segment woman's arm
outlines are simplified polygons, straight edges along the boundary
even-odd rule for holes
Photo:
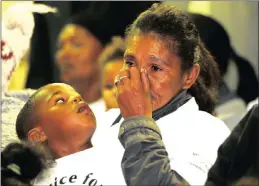
[[[137,116],[124,120],[120,127],[119,139],[121,143],[125,149],[124,155],[122,161],[122,168],[125,180],[128,185],[189,185],[177,172],[171,169],[170,162],[169,158],[161,137],[160,131],[154,120],[152,118],[146,117]]]

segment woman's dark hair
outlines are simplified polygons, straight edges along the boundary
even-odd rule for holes
[[[44,149],[44,151],[35,145],[22,143],[10,143],[1,153],[1,186],[32,186],[31,181],[37,177],[45,168],[47,168],[50,162],[54,162],[51,156],[48,155]]]
[[[192,68],[194,64],[200,64],[200,74],[194,85],[188,90],[191,95],[194,96],[199,106],[199,109],[207,112],[212,113],[214,110],[217,100],[217,96],[220,79],[220,73],[216,63],[213,58],[208,51],[204,46],[200,39],[198,30],[195,26],[190,20],[187,15],[181,12],[171,5],[167,5],[163,3],[155,4],[150,8],[138,16],[138,17],[130,27],[126,30],[127,37],[139,31],[141,33],[155,33],[168,44],[172,52],[180,57],[181,61],[182,72],[187,71]]]
[[[237,95],[243,99],[247,102],[254,100],[258,95],[258,81],[254,70],[250,63],[245,59],[237,55],[233,48],[231,46],[230,40],[228,35],[226,31],[220,23],[213,19],[204,15],[189,13],[189,17],[194,23],[199,31],[201,39],[204,43],[206,47],[211,53],[214,57],[219,66],[220,71],[222,76],[226,73],[229,63],[230,59],[234,61],[238,68],[239,78],[239,82],[237,90]]]
[[[120,59],[123,58],[125,50],[126,50],[125,43],[124,39],[122,37],[118,36],[114,36],[111,41],[111,42],[106,45],[98,60],[101,67],[102,69],[108,63],[114,60]]]

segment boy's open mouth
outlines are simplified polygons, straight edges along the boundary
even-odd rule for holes
[[[81,103],[83,104],[79,104],[78,107],[77,113],[79,113],[90,114],[91,112],[90,108],[89,107],[86,103]]]

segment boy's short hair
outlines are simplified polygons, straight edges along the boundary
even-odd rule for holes
[[[34,94],[32,94],[23,107],[19,113],[16,120],[16,131],[17,135],[20,140],[25,141],[27,140],[27,135],[30,130],[35,126],[36,120],[37,118],[35,117],[37,110],[35,107],[35,99],[37,95],[45,86],[36,91]]]

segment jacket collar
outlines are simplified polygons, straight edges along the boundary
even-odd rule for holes
[[[184,106],[186,102],[187,102],[193,97],[186,91],[188,90],[184,90],[181,92],[176,96],[167,104],[161,108],[155,111],[153,111],[152,116],[152,118],[156,121],[165,116],[169,114],[170,114],[175,111],[182,106]],[[115,120],[112,125],[112,126],[118,123],[119,123],[122,118],[122,117],[121,113]]]

